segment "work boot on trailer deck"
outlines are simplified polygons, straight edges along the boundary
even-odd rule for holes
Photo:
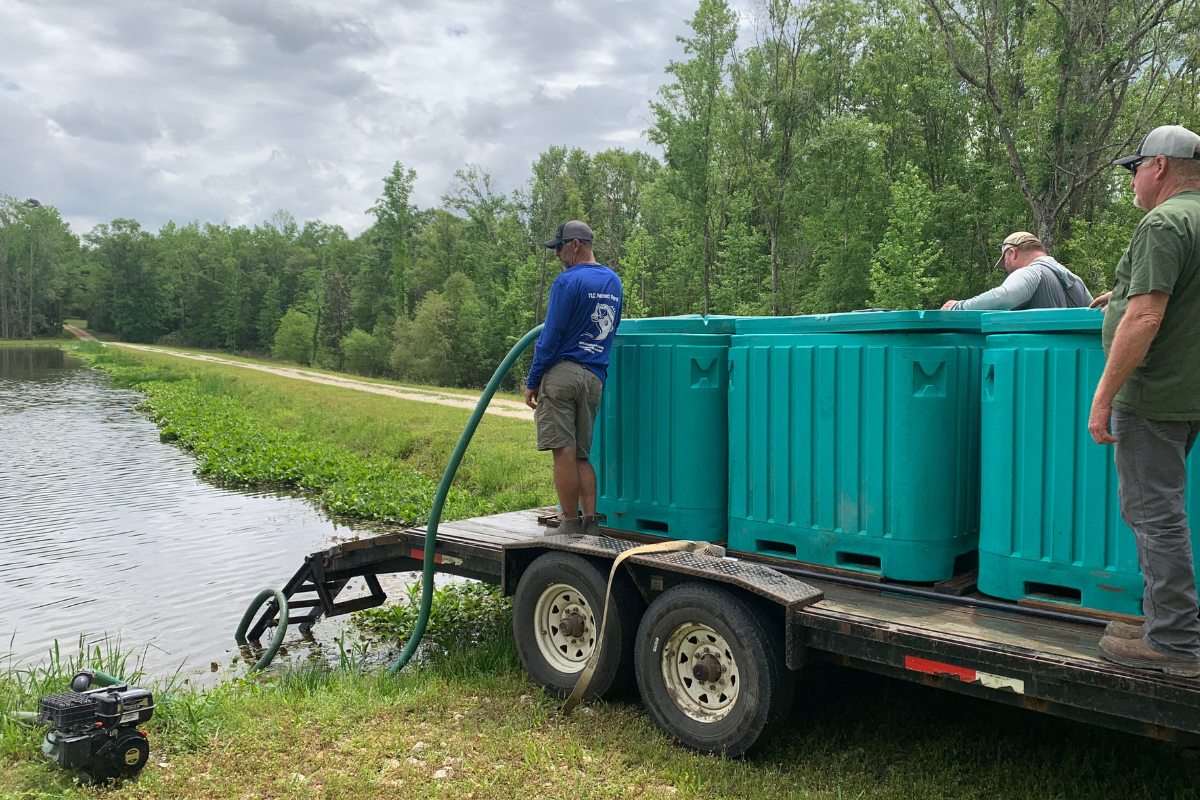
[[[583,532],[583,517],[576,516],[571,518],[564,519],[560,517],[559,524],[556,528],[547,528],[545,535],[555,535],[578,534]]]
[[[1143,639],[1124,639],[1105,636],[1099,642],[1098,649],[1100,656],[1104,659],[1123,666],[1140,669],[1158,670],[1169,675],[1192,678],[1200,677],[1200,662],[1179,660],[1161,654],[1149,647]]]
[[[1142,639],[1144,634],[1142,626],[1114,620],[1108,622],[1105,628],[1104,635],[1109,637],[1121,639]]]

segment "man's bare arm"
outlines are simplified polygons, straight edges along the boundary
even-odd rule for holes
[[[1100,444],[1112,444],[1118,440],[1109,433],[1113,398],[1145,358],[1150,346],[1158,332],[1170,295],[1159,290],[1147,293],[1130,297],[1126,311],[1114,336],[1104,371],[1094,396],[1088,426],[1093,439]]]

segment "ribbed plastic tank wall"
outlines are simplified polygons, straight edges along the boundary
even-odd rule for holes
[[[979,524],[979,382],[982,347],[979,312],[874,312],[805,317],[740,320],[730,348],[730,446],[729,545],[731,549],[877,573],[899,580],[934,581],[952,577],[957,557],[975,550]]]
[[[982,501],[978,586],[981,592],[1007,599],[1033,598],[1131,614],[1141,614],[1142,581],[1133,533],[1121,522],[1113,447],[1096,445],[1087,429],[1091,401],[1106,363],[1099,334],[1103,317],[1098,310],[1066,309],[985,314],[983,330],[987,335],[983,361],[982,428]],[[1200,460],[1194,451],[1189,464],[1189,516],[1194,526],[1200,518],[1200,502],[1195,488]]]
[[[734,326],[732,317],[685,317],[622,320],[613,344],[607,380],[595,431],[591,458],[598,480],[597,512],[607,515],[607,526],[623,530],[677,539],[723,541],[726,537],[727,505],[727,353]]]

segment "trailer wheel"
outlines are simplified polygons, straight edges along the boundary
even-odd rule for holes
[[[652,603],[641,621],[635,651],[635,668],[643,702],[658,727],[684,745],[704,753],[722,753],[731,757],[743,754],[787,716],[793,697],[794,681],[785,664],[781,632],[773,630],[763,613],[728,590],[700,583],[685,583],[669,589]]]
[[[513,613],[514,638],[523,666],[531,678],[553,696],[564,698],[570,694],[595,648],[603,614],[607,575],[583,557],[563,552],[549,552],[537,558],[522,574],[515,591]],[[633,691],[636,684],[633,667],[633,653],[638,621],[646,605],[628,577],[620,572],[614,581],[604,646],[584,699],[612,696]]]

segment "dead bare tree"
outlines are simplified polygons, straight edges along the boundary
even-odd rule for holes
[[[981,97],[1037,225],[1037,235],[1052,248],[1059,226],[1080,210],[1088,189],[1115,156],[1133,146],[1173,95],[1196,50],[1191,36],[1200,21],[1196,0],[1046,0],[1034,4],[1017,0],[924,0],[956,71]]]

